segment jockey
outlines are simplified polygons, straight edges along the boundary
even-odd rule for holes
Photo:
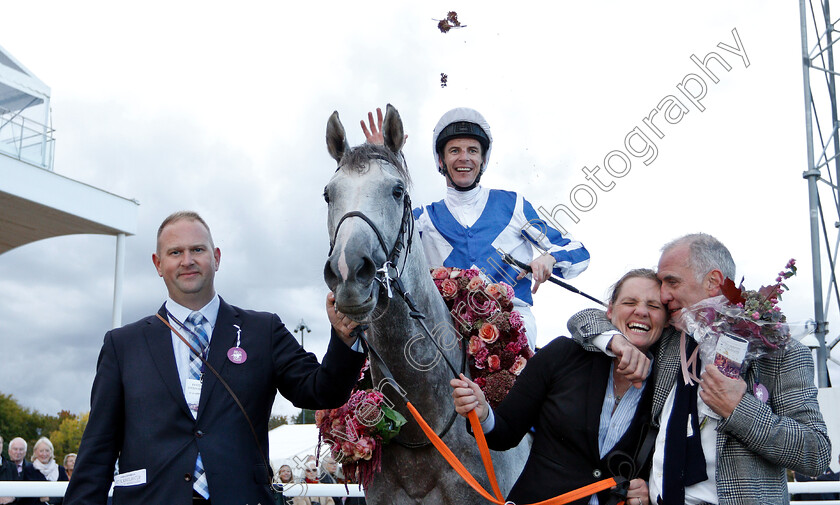
[[[552,273],[566,279],[575,277],[587,268],[591,256],[581,243],[547,225],[537,214],[530,203],[515,192],[485,188],[478,183],[488,164],[493,142],[489,125],[479,112],[468,108],[456,108],[445,113],[436,125],[433,135],[433,148],[438,170],[446,179],[447,186],[445,199],[414,210],[414,215],[429,265],[478,269],[495,282],[505,282],[513,286],[515,294],[514,305],[523,317],[529,344],[533,350],[536,343],[536,324],[531,310],[532,294]],[[532,267],[533,289],[531,280],[525,278],[526,274],[503,262],[499,250]],[[533,246],[539,254],[534,259]]]
[[[480,113],[470,108],[457,108],[443,114],[433,132],[433,149],[438,171],[446,178],[447,190],[443,200],[415,209],[414,216],[429,266],[444,266],[464,269],[477,268],[494,282],[506,282],[515,289],[514,305],[523,318],[530,347],[534,349],[536,342],[536,323],[530,308],[533,302],[532,294],[552,274],[568,279],[575,277],[588,267],[590,255],[582,244],[554,229],[538,216],[531,204],[515,192],[486,189],[478,183],[487,166],[493,143],[489,125]],[[370,143],[383,143],[381,134],[382,114],[378,109],[378,131],[369,113],[370,131],[362,120],[362,129]],[[503,262],[499,250],[531,266],[533,283],[526,274]],[[534,258],[533,246],[539,254]]]

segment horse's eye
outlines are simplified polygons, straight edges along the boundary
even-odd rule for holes
[[[398,185],[394,187],[393,191],[393,195],[395,199],[400,199],[404,196],[405,192],[405,191],[403,187]]]
[[[329,204],[330,202],[329,195],[327,189],[325,189],[323,195],[323,197],[326,203]]]

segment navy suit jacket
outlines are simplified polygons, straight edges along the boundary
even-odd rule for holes
[[[277,390],[298,407],[313,409],[338,407],[348,399],[365,355],[353,351],[334,334],[321,366],[313,354],[305,352],[275,314],[240,309],[221,301],[210,345],[208,360],[235,392],[252,422],[261,446],[257,446],[248,424],[235,401],[209,370],[205,371],[197,417],[193,418],[185,400],[176,366],[170,330],[154,315],[107,333],[99,357],[91,397],[91,414],[81,443],[74,473],[64,501],[68,505],[105,503],[118,456],[120,473],[146,470],[146,483],[114,488],[113,504],[190,504],[195,463],[200,450],[213,505],[272,504],[264,458],[268,459],[268,422]],[[237,365],[227,360],[226,352],[236,344],[236,324],[241,328],[241,346],[247,353],[247,361]],[[158,313],[166,317],[163,306]]]

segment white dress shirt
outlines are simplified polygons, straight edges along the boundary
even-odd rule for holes
[[[172,341],[175,357],[176,365],[182,389],[184,391],[189,373],[190,356],[192,352],[188,346],[173,332],[171,332]],[[181,327],[177,321],[173,320],[172,316],[182,323],[186,323],[186,320],[194,310],[187,308],[168,298],[165,304],[166,308],[171,315],[169,319],[170,324],[190,342],[191,337],[186,330]],[[206,320],[202,326],[208,336],[208,343],[211,341],[213,332],[216,322],[220,305],[220,299],[217,293],[210,302],[198,311],[204,316]]]

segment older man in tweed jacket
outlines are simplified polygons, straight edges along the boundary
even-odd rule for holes
[[[663,475],[674,462],[666,462],[669,446],[674,440],[665,437],[667,423],[672,415],[676,385],[680,382],[680,332],[672,329],[665,334],[654,349],[654,396],[652,408],[653,423],[659,430],[655,444],[650,485],[650,503],[789,504],[785,467],[810,475],[818,475],[829,465],[830,443],[817,400],[817,391],[814,385],[814,364],[809,350],[797,341],[791,341],[783,351],[754,360],[740,379],[731,379],[724,376],[712,365],[707,365],[701,381],[697,404],[707,406],[722,418],[699,426],[707,478],[688,482],[682,481],[677,496],[664,494]],[[662,302],[668,306],[673,321],[678,320],[681,310],[705,298],[719,295],[723,280],[734,277],[734,264],[728,251],[719,241],[706,234],[693,234],[678,239],[664,246],[658,274],[662,282]],[[577,314],[568,323],[572,335],[587,348],[621,356],[621,366],[627,375],[636,380],[647,373],[647,359],[628,343],[609,322],[601,310],[588,310]],[[770,393],[765,403],[755,396],[760,383]],[[689,426],[686,439],[691,438],[694,430]]]

